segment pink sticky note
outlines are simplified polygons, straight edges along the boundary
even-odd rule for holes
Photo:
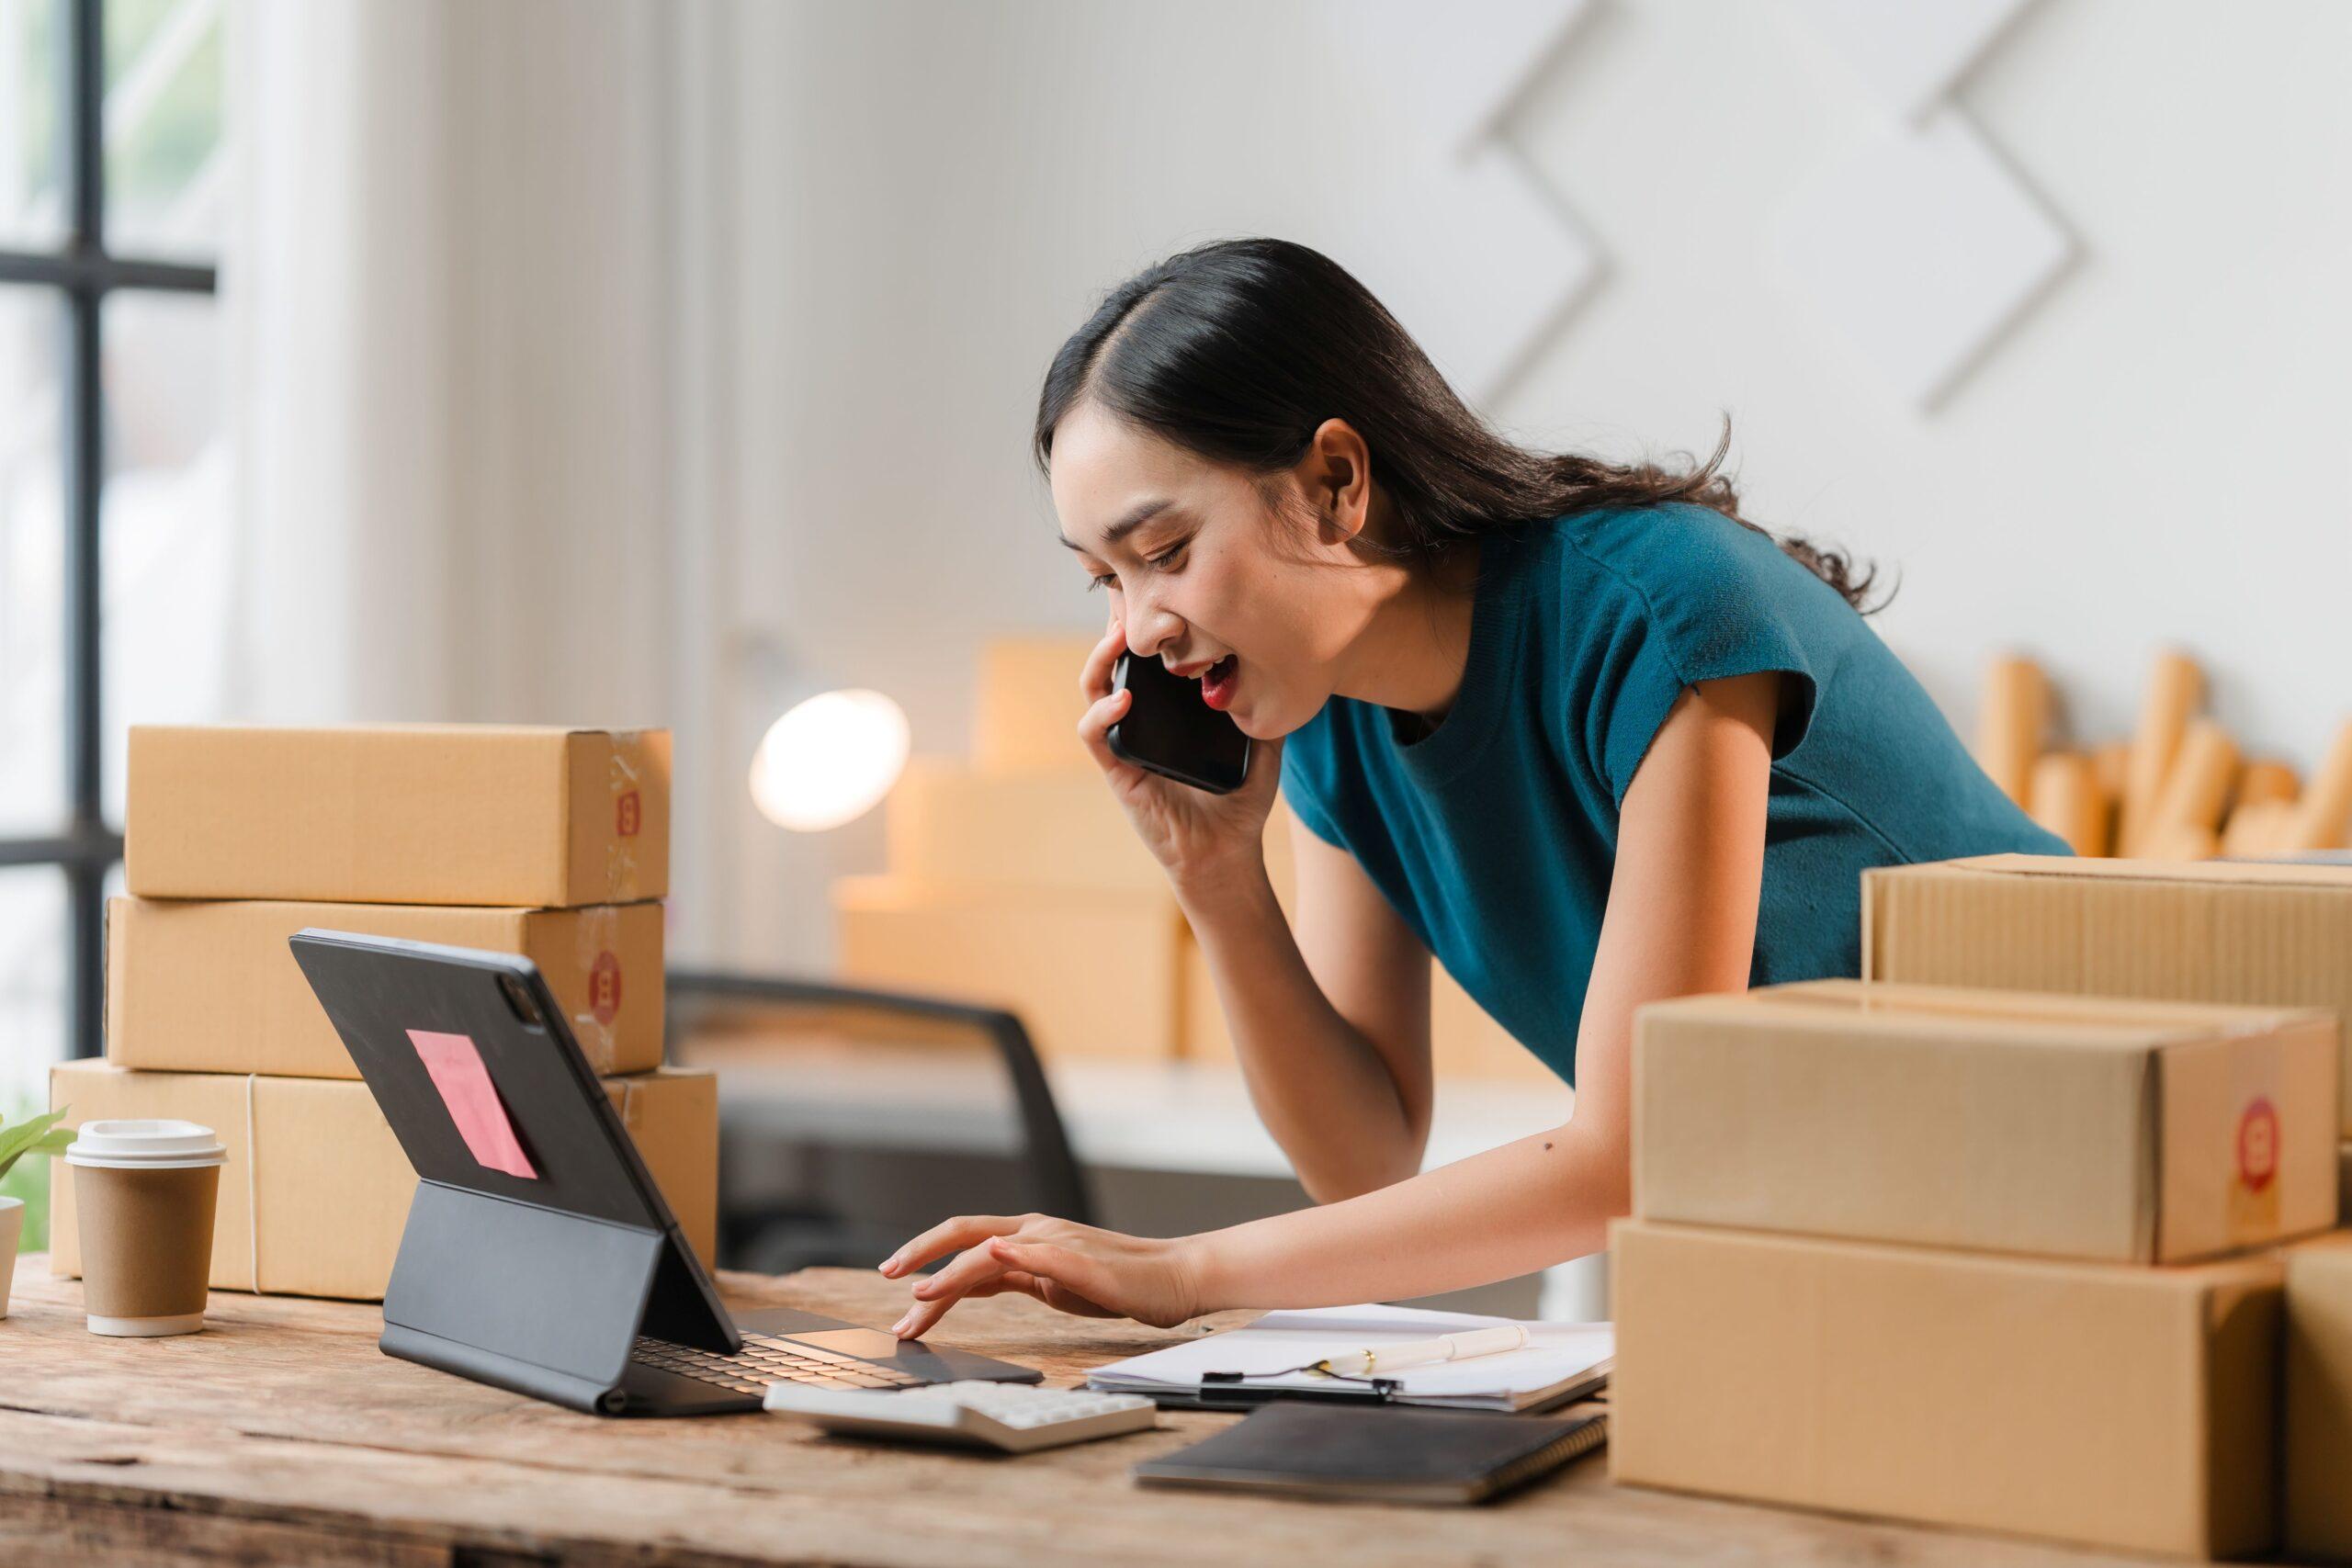
[[[410,1029],[407,1032],[469,1151],[481,1166],[520,1178],[537,1179],[537,1173],[519,1141],[475,1043],[466,1035]]]

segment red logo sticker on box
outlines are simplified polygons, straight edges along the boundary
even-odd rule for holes
[[[616,799],[616,830],[619,837],[636,837],[639,830],[641,810],[639,792],[633,789],[622,793]]]
[[[592,966],[589,977],[589,998],[591,1011],[598,1023],[608,1026],[614,1021],[620,1005],[622,993],[622,970],[616,954],[608,950],[600,953]]]
[[[537,1179],[537,1173],[521,1145],[475,1042],[464,1034],[409,1030],[408,1034],[469,1152],[481,1166],[520,1178]]]
[[[2249,1102],[2242,1113],[2236,1135],[2237,1168],[2238,1179],[2248,1192],[2259,1193],[2268,1187],[2276,1176],[2278,1163],[2279,1121],[2276,1108],[2267,1097],[2257,1097]]]

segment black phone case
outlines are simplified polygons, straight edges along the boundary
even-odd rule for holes
[[[1189,737],[1158,746],[1140,745],[1126,730],[1140,704],[1166,699],[1168,693],[1147,699],[1148,687],[1131,681],[1131,665],[1139,662],[1132,653],[1122,653],[1114,667],[1113,691],[1135,689],[1128,714],[1108,728],[1105,738],[1114,756],[1148,771],[1214,795],[1229,794],[1246,781],[1253,749],[1250,740],[1228,716],[1201,704],[1201,711],[1218,724],[1231,728],[1240,739],[1239,760],[1229,777],[1204,764],[1212,761],[1206,743],[1185,744]],[[1195,733],[1211,730],[1204,720]]]

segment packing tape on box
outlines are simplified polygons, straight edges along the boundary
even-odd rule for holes
[[[613,832],[608,839],[606,886],[610,898],[618,899],[624,889],[636,890],[638,871],[635,851],[639,778],[626,756],[622,739],[636,740],[637,731],[627,736],[614,735],[609,752],[608,785],[612,802]]]
[[[574,955],[579,973],[587,976],[586,1012],[571,1018],[576,1035],[584,1032],[593,1037],[581,1042],[600,1072],[609,1071],[617,1055],[617,1021],[627,978],[620,965],[619,906],[605,904],[581,908],[576,920]]]
[[[2227,1225],[2232,1239],[2242,1247],[2280,1238],[2280,1104],[2283,1095],[2280,1053],[2275,1050],[2233,1052],[2229,1067],[2230,1102],[2239,1108],[2233,1130],[2233,1175],[2228,1186]]]

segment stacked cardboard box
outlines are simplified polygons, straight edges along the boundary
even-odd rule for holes
[[[2341,1232],[2286,1251],[2286,1346],[2284,1360],[2285,1547],[2295,1559],[2352,1562],[2352,1232]]]
[[[709,1259],[716,1213],[716,1093],[708,1076],[663,1069],[662,895],[666,892],[669,761],[667,733],[527,728],[413,726],[343,728],[133,728],[130,737],[125,883],[130,894],[108,906],[107,1063],[70,1064],[53,1073],[51,1096],[74,1123],[113,1116],[184,1116],[217,1129],[231,1150],[210,1277],[215,1287],[371,1299],[381,1297],[415,1178],[287,945],[307,926],[527,954],[538,967],[692,1242]],[[61,1274],[78,1271],[70,1174],[60,1167],[52,1260]]]
[[[2327,1010],[2135,1001],[1905,985],[1821,982],[1652,1005],[1636,1025],[1634,1128],[1634,1214],[1611,1234],[1619,1340],[1611,1444],[1613,1472],[1626,1481],[2136,1550],[2228,1555],[2268,1549],[2278,1532],[2278,1378],[2284,1268],[2273,1246],[2327,1229],[2336,1219],[2337,1023]]]
[[[1864,973],[1874,979],[1991,987],[2025,986],[2085,995],[2323,1007],[2338,1018],[2343,1052],[2337,1115],[2340,1204],[2352,1215],[2352,858],[2319,852],[2297,859],[2177,864],[1997,856],[1871,871],[1863,879]],[[2352,1516],[2318,1509],[2318,1495],[2351,1496],[2352,1360],[2340,1352],[2352,1303],[2340,1282],[2342,1268],[2300,1247],[2289,1253],[2290,1274],[2307,1282],[2290,1291],[2289,1437],[2286,1451],[2290,1544],[2306,1556],[2325,1551],[2352,1561]],[[2308,1353],[2313,1344],[2339,1347],[2331,1354]]]
[[[2339,858],[2182,863],[1998,855],[1874,870],[1863,875],[1863,973],[1868,979],[2033,989],[2101,996],[2325,1008],[2345,1021],[2341,1081],[2352,1087],[2352,863]],[[2352,1162],[2352,1089],[2347,1090],[2337,1127]]]
[[[1090,638],[1000,639],[983,652],[972,761],[917,758],[886,803],[887,873],[839,879],[832,890],[841,971],[852,981],[944,991],[998,1002],[1019,1012],[1046,1054],[1232,1064],[1235,1054],[1208,967],[1158,863],[1143,845],[1075,734],[1084,706],[1077,686]],[[1432,964],[1432,1049],[1441,1076],[1550,1080],[1550,1074]],[[1292,908],[1292,834],[1299,830],[1279,801],[1266,827],[1265,855],[1278,901]]]

